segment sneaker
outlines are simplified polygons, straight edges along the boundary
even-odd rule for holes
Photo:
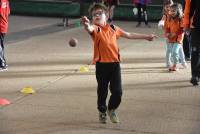
[[[107,112],[109,116],[111,121],[113,122],[111,123],[119,123],[119,119],[115,111],[116,110],[108,110]]]
[[[105,124],[107,119],[106,113],[99,112],[99,122]]]
[[[192,77],[190,81],[191,84],[192,82],[193,86],[198,86],[199,84],[198,85],[199,79],[198,77]]]
[[[7,71],[7,67],[5,66],[0,66],[0,71]]]

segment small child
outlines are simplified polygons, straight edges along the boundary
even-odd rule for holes
[[[166,25],[166,24],[170,17],[169,18],[169,13],[170,7],[173,3],[173,1],[171,0],[164,0],[163,5],[163,15],[161,20],[159,21],[158,26],[163,28],[165,32],[167,28]],[[171,45],[169,44],[168,37],[166,40],[166,67],[168,68],[170,67],[172,63],[171,62]]]
[[[181,62],[185,62],[186,64],[184,54],[182,50],[183,50],[182,45],[184,34],[182,23],[183,17],[183,13],[181,7],[181,5],[177,3],[175,3],[170,6],[169,14],[169,18],[166,22],[165,24],[166,26],[165,34],[167,38],[169,43],[169,47],[170,51],[169,51],[172,55],[172,61],[173,65],[171,66],[169,66],[169,71],[176,71],[178,70],[177,65],[179,62],[179,57],[181,60]],[[180,53],[181,52],[183,53]]]
[[[86,16],[82,17],[82,24],[83,24],[86,31],[90,34],[92,39],[93,39],[94,45],[94,53],[93,62],[96,66],[96,77],[98,86],[97,87],[97,102],[99,114],[99,119],[100,123],[106,123],[107,116],[107,113],[114,124],[119,122],[119,120],[116,114],[116,110],[119,106],[121,101],[122,91],[121,76],[120,59],[119,48],[117,44],[117,40],[119,37],[123,37],[129,39],[144,39],[150,41],[152,41],[156,36],[152,34],[149,35],[145,34],[129,33],[114,25],[111,25],[107,23],[108,15],[108,10],[106,6],[100,3],[97,3],[90,6],[89,12],[92,17],[92,23],[94,24],[90,24],[90,21]],[[108,86],[109,86],[111,94],[108,104],[108,108],[106,104],[106,99],[108,94]]]
[[[163,15],[161,19],[158,24],[158,27],[164,28],[164,25],[166,21],[169,17],[169,11],[170,7],[173,3],[173,1],[171,0],[164,0],[163,3]]]

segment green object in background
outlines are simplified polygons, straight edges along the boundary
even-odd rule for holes
[[[56,1],[50,0],[40,0],[36,1],[32,0],[12,0],[11,2],[10,0],[11,10],[11,14],[29,15],[40,16],[62,17],[69,18],[77,18],[83,16],[89,16],[88,11],[89,7],[91,3],[71,3],[61,0],[63,1],[54,0]],[[136,20],[137,16],[133,14],[133,4],[121,4],[115,8],[114,15],[114,19],[123,20]],[[161,18],[162,14],[162,5],[149,5],[147,8],[148,13],[148,17],[150,21],[158,20]],[[76,27],[80,26],[80,22],[75,24]]]
[[[80,4],[78,3],[73,3],[61,2],[57,2],[39,1],[31,1],[23,0],[17,1],[19,0],[12,0],[14,1],[10,1],[11,10],[11,14],[19,14],[26,15],[43,16],[48,16],[61,17],[65,16],[76,17],[80,16]]]
[[[81,20],[77,21],[73,24],[75,24],[75,27],[80,27],[81,26],[80,21]]]
[[[137,15],[134,14],[133,11],[134,6],[132,5],[133,6],[129,5],[126,5],[122,6],[118,6],[116,9],[115,7],[114,16],[115,14],[114,18],[117,19],[133,20],[136,20],[137,19]],[[157,20],[159,20],[161,18],[162,14],[162,10],[161,6],[157,5],[149,5],[147,8],[148,15],[148,19],[152,21]]]

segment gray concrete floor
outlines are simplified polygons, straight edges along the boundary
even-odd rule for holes
[[[98,112],[96,108],[96,91],[95,68],[93,65],[87,65],[91,62],[92,56],[92,42],[88,34],[84,31],[82,27],[68,28],[64,28],[57,25],[62,21],[58,18],[46,18],[18,16],[10,16],[10,27],[6,42],[6,54],[8,65],[8,71],[4,72],[0,72],[0,98],[5,98],[11,101],[11,104],[6,106],[0,106],[0,134],[96,134],[100,134],[104,133],[109,134],[200,134],[200,87],[194,87],[189,83],[190,75],[190,67],[174,73],[169,73],[165,67],[165,61],[164,38],[159,38],[153,42],[134,40],[119,39],[122,60],[121,65],[122,69],[123,91],[123,95],[122,102],[117,112],[118,112],[121,123],[117,124],[113,124],[108,120],[108,124],[102,124],[98,123]],[[152,23],[152,28],[146,28],[143,26],[140,28],[135,28],[136,23],[130,22],[116,21],[115,24],[126,30],[131,32],[148,33],[154,33],[162,37],[162,31],[158,29],[155,23]],[[30,95],[23,95],[20,90],[28,86],[32,87],[37,93]],[[73,48],[69,47],[68,42],[70,37],[76,37],[79,41],[78,47]],[[79,69],[83,66],[89,67],[90,72],[80,72]]]

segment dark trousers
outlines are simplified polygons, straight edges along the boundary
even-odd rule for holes
[[[183,44],[183,48],[186,60],[187,59],[191,59],[191,52],[190,39],[190,34],[184,34]]]
[[[138,12],[138,23],[140,24],[142,21],[142,17],[144,17],[144,21],[146,25],[148,24],[148,20],[147,11],[147,6],[139,3],[136,5]]]
[[[4,41],[5,33],[0,33],[0,67],[7,65],[6,64],[6,62],[4,52]]]
[[[191,41],[192,49],[191,64],[191,69],[192,77],[200,77],[200,41],[199,37],[200,33],[200,29],[195,29],[195,28],[191,30]]]
[[[94,0],[96,4],[97,3],[101,3],[103,1],[101,0]]]
[[[107,109],[106,100],[108,93],[108,86],[109,86],[111,94],[108,104],[108,110],[115,109],[117,109],[121,102],[122,91],[121,78],[121,71],[120,64],[118,63],[96,63],[96,77],[98,86],[97,87],[97,101],[98,109],[99,111],[104,113]]]

